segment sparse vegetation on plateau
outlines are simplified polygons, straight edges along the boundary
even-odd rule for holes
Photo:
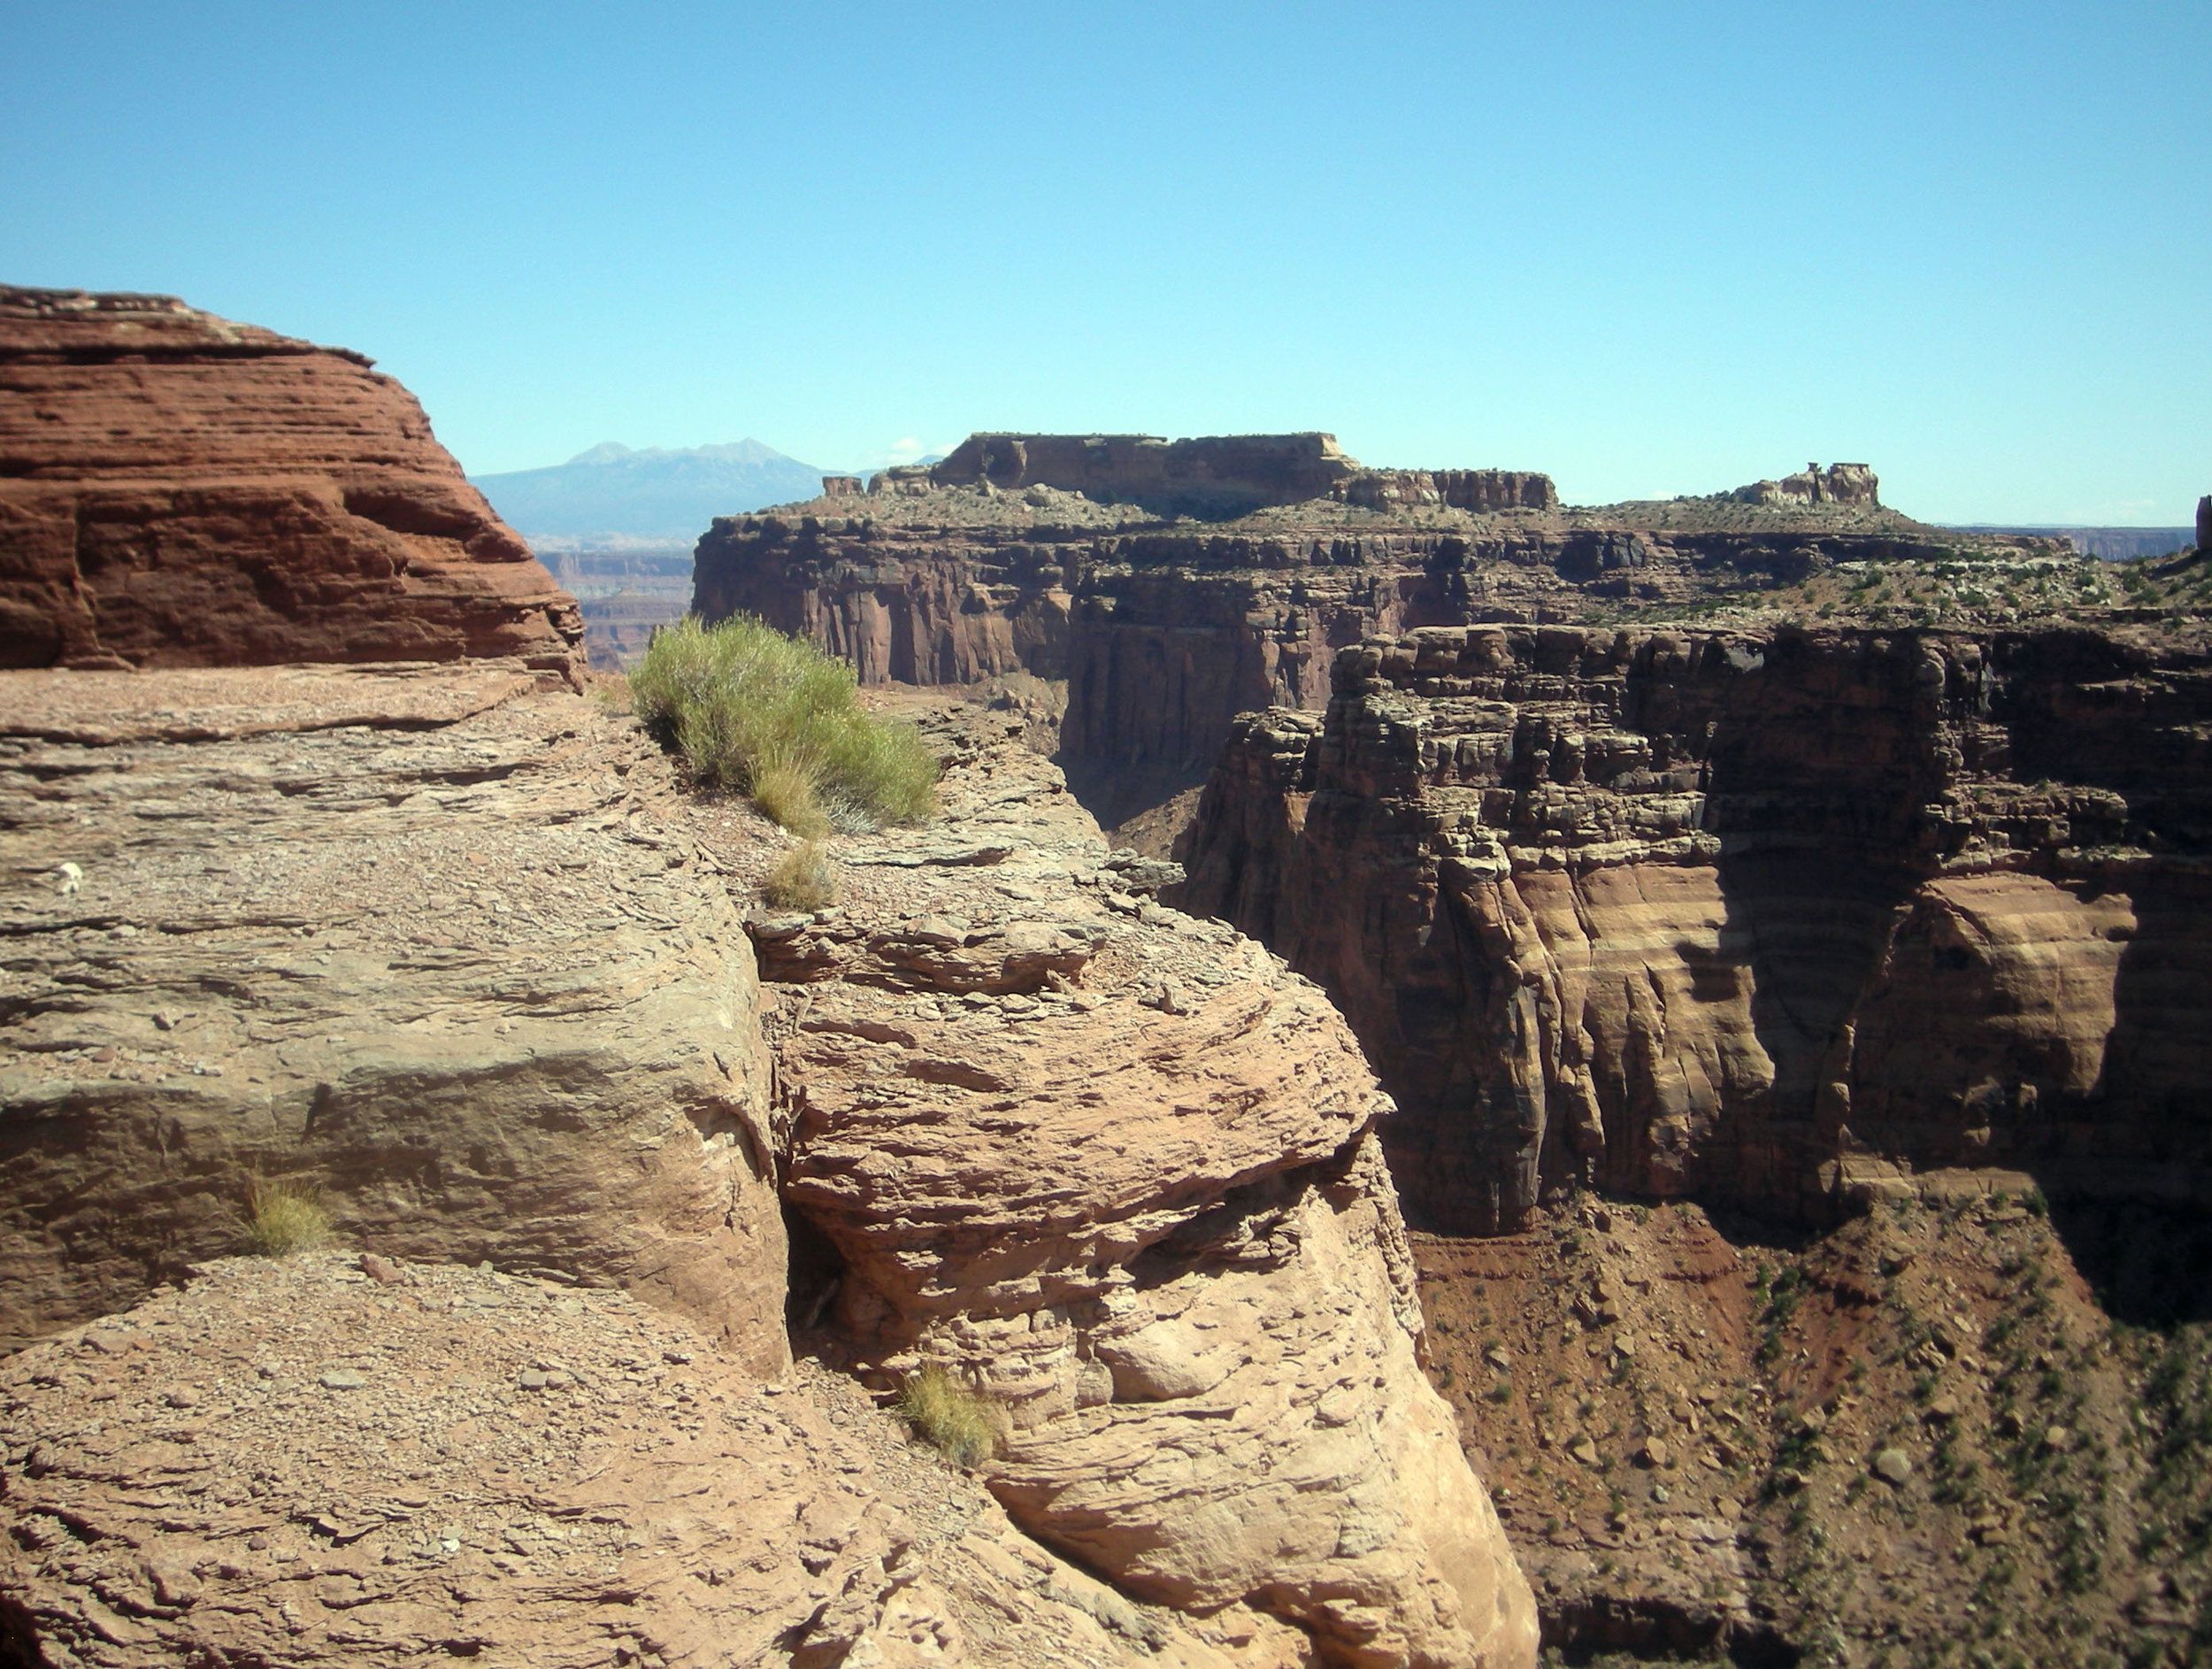
[[[245,1218],[246,1236],[252,1251],[263,1257],[280,1258],[317,1248],[328,1240],[333,1225],[317,1188],[311,1184],[262,1181],[254,1182],[248,1194]]]
[[[761,884],[762,896],[768,904],[779,909],[811,911],[823,909],[834,902],[838,891],[835,872],[819,839],[807,839],[790,850],[770,868]]]
[[[962,1383],[944,1366],[931,1362],[905,1378],[895,1405],[917,1434],[959,1466],[976,1466],[995,1452],[1003,1427],[1003,1412],[989,1396]]]
[[[859,828],[924,820],[933,811],[937,766],[913,728],[877,719],[860,708],[853,669],[808,642],[787,636],[753,617],[739,616],[710,627],[693,615],[659,632],[630,679],[630,693],[640,718],[683,757],[696,784],[748,793],[763,814],[803,837],[818,839],[833,827]]]

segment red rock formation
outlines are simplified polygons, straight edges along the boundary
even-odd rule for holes
[[[1064,758],[1207,769],[1239,714],[1271,704],[1318,710],[1328,699],[1327,667],[1336,650],[1365,638],[1431,625],[1564,618],[1597,598],[1651,599],[1727,584],[1759,588],[1802,579],[1832,560],[1810,537],[1546,527],[1468,534],[1396,527],[1376,532],[1236,525],[1222,530],[1087,525],[1083,520],[956,524],[891,517],[772,513],[718,519],[697,546],[693,606],[710,619],[750,611],[852,661],[864,684],[962,685],[1018,672],[1065,683]],[[1857,550],[1892,558],[1935,549],[1890,536],[1857,541]],[[1040,516],[1068,516],[1067,507],[1046,505]]]
[[[1790,504],[1828,504],[1878,508],[1878,480],[1870,465],[1855,463],[1835,463],[1824,471],[1816,462],[1808,464],[1805,473],[1789,475],[1779,481],[1763,481],[1736,489],[1732,496],[1741,503],[1770,505]]]
[[[886,472],[890,480],[926,480],[935,486],[963,486],[986,482],[999,491],[1041,486],[1085,494],[1101,502],[1139,503],[1163,513],[1239,514],[1263,505],[1291,504],[1328,496],[1359,472],[1359,465],[1326,434],[1199,437],[1171,442],[1150,435],[1069,435],[978,433],[936,465]]]
[[[1911,1167],[1997,1163],[2049,1173],[2048,1185],[2121,1197],[2212,1197],[2212,1152],[2194,1090],[2212,1075],[2212,891],[2200,872],[2212,829],[2212,643],[2202,631],[2055,628],[1993,634],[1482,628],[1431,629],[1343,653],[1326,720],[1279,711],[1243,719],[1202,802],[1179,901],[1259,936],[1332,990],[1404,1111],[1386,1130],[1409,1203],[1432,1220],[1481,1234],[1522,1224],[1544,1190],[1584,1181],[1640,1194],[1695,1194],[1816,1213],[1837,1193],[1880,1191]]]
[[[573,603],[464,478],[407,391],[351,350],[325,349],[196,311],[171,297],[0,288],[0,665],[194,666],[323,661],[434,661],[509,656],[573,681],[582,671],[581,628]]]
[[[1065,685],[1064,759],[1202,773],[1239,713],[1270,704],[1318,710],[1327,699],[1327,662],[1343,646],[1429,625],[1569,620],[1601,610],[1759,598],[1852,562],[1982,560],[2003,542],[1926,527],[1878,506],[1870,472],[1837,465],[1800,494],[1755,505],[1718,499],[1564,511],[1548,477],[1510,471],[1366,471],[1320,435],[1165,442],[1141,437],[975,435],[942,465],[882,472],[864,496],[833,496],[773,512],[717,519],[695,550],[694,608],[710,619],[750,611],[852,660],[864,683],[961,684],[1020,673]],[[1203,524],[1167,512],[1227,506],[1233,518]]]

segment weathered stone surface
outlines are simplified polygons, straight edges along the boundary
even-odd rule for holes
[[[2192,1089],[2212,1073],[2212,973],[2201,854],[2212,818],[2212,646],[2200,629],[2050,627],[2005,633],[1432,628],[1344,652],[1326,720],[1279,711],[1243,719],[1202,802],[1176,900],[1250,930],[1331,989],[1404,1110],[1385,1132],[1417,1211],[1461,1232],[1492,1233],[1525,1222],[1546,1189],[1578,1182],[1816,1212],[1838,1196],[1882,1191],[1901,1167],[1996,1163],[2048,1173],[2052,1186],[2119,1197],[2212,1198],[2212,1157]]]
[[[621,1285],[692,1319],[763,1371],[781,1364],[784,1242],[770,1158],[752,957],[726,888],[681,830],[671,767],[634,727],[511,661],[461,667],[0,673],[0,1336],[12,1344],[134,1303],[152,1281],[240,1244],[242,1207],[255,1176],[317,1184],[342,1231],[391,1253],[554,1271],[594,1285]]]
[[[388,1286],[352,1270],[350,1258],[326,1254],[280,1263],[241,1258],[205,1266],[188,1286],[0,1364],[0,1440],[11,1481],[0,1507],[0,1604],[46,1661],[114,1668],[204,1661],[362,1665],[457,1657],[516,1668],[644,1660],[675,1665],[1025,1665],[1291,1669],[1309,1660],[1294,1632],[1239,1608],[1200,1622],[1126,1598],[1020,1536],[983,1488],[915,1448],[851,1386],[815,1370],[766,1386],[683,1324],[618,1296],[441,1265],[396,1265]]]
[[[817,1300],[857,1370],[885,1385],[925,1360],[942,1362],[1006,1403],[1012,1435],[987,1475],[1018,1524],[1133,1593],[1199,1611],[1244,1602],[1310,1630],[1327,1662],[1366,1665],[1528,1663],[1535,1647],[1532,1604],[1489,1504],[1417,1361],[1410,1259],[1371,1127],[1387,1103],[1324,996],[1248,941],[1120,889],[1128,875],[1048,765],[1019,745],[1019,720],[969,712],[932,720],[950,758],[944,834],[840,839],[844,897],[826,917],[757,916],[752,927],[778,1004],[768,1019],[785,1098],[777,1118],[787,1198],[837,1249],[837,1288]],[[733,868],[767,862],[733,845]]]
[[[0,288],[0,666],[96,665],[169,666],[513,658],[572,681],[582,673],[582,630],[574,603],[463,477],[411,396],[356,352],[322,348],[198,311],[171,297]]]

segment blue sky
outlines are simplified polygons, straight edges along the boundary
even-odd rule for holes
[[[665,6],[127,4],[0,8],[0,281],[171,291],[223,314],[369,352],[414,390],[472,473],[555,463],[600,440],[672,447],[754,436],[816,465],[851,465],[985,427],[1188,434],[1327,427],[1368,463],[1545,468],[1572,503],[1712,490],[1835,458],[1873,462],[1889,503],[1932,519],[2185,524],[2212,476],[2212,5],[1260,4]]]

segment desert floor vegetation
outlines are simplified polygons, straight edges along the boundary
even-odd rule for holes
[[[329,1239],[333,1225],[317,1188],[311,1184],[257,1181],[249,1189],[244,1215],[245,1235],[251,1251],[265,1258],[280,1258],[318,1248]]]
[[[924,821],[934,811],[937,764],[913,727],[877,719],[860,707],[853,669],[810,643],[783,635],[756,618],[740,615],[710,627],[694,615],[658,632],[628,683],[637,715],[684,758],[695,784],[747,793],[763,814],[803,838],[818,839],[836,827],[852,831]]]
[[[788,850],[769,869],[761,884],[762,896],[771,905],[778,909],[810,911],[822,910],[835,902],[838,888],[835,871],[820,840],[808,838]]]
[[[1003,1428],[1003,1412],[990,1396],[963,1383],[942,1365],[931,1362],[905,1378],[895,1407],[918,1436],[959,1466],[975,1466],[995,1454]]]

